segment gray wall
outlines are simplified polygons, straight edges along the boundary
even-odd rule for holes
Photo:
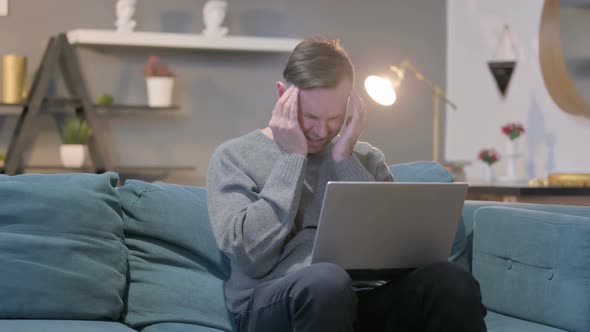
[[[112,116],[106,118],[116,152],[115,157],[120,165],[181,166],[197,166],[197,183],[203,183],[209,158],[215,147],[224,141],[266,125],[276,98],[274,83],[279,80],[287,55],[268,54],[101,48],[97,49],[80,49],[79,54],[91,93],[95,98],[102,92],[112,93],[118,103],[146,103],[145,83],[140,70],[147,54],[156,53],[177,72],[178,79],[175,99],[182,108],[179,115]],[[332,37],[339,37],[356,65],[358,90],[362,89],[363,80],[369,73],[386,73],[388,65],[397,63],[406,57],[437,83],[445,85],[446,1],[434,0],[392,0],[370,1],[334,0],[253,0],[249,1],[230,1],[228,22],[232,34],[299,38],[319,33]],[[31,64],[29,70],[31,78],[50,34],[77,28],[111,29],[115,18],[115,0],[10,0],[10,16],[0,18],[0,53],[17,53],[27,55]],[[431,159],[432,101],[430,92],[421,84],[409,78],[399,93],[397,102],[392,108],[383,108],[367,100],[369,111],[367,127],[361,139],[369,141],[383,150],[389,163],[397,163]],[[136,14],[137,30],[198,33],[202,30],[201,10],[204,0],[139,0]],[[30,164],[59,164],[57,135],[51,130],[52,123],[47,119],[31,155]],[[0,149],[5,149],[15,122],[14,118],[5,120],[0,130]]]

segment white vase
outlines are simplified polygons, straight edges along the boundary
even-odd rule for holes
[[[495,178],[493,167],[486,164],[484,167],[484,174],[483,178],[484,182],[489,183],[490,183],[494,182]]]
[[[518,142],[515,140],[508,140],[506,143],[505,152],[505,156],[519,155],[518,154]]]
[[[83,166],[86,154],[87,146],[83,144],[62,144],[60,147],[60,155],[63,166],[67,168],[80,168]]]
[[[510,140],[506,142],[504,158],[506,163],[506,175],[501,177],[501,181],[512,182],[523,180],[517,176],[517,167],[518,159],[520,158],[521,154],[520,155],[518,140]]]
[[[148,77],[146,80],[147,84],[148,104],[151,107],[170,107],[172,103],[172,95],[174,83],[174,77]]]

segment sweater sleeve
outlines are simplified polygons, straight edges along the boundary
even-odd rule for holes
[[[395,180],[386,163],[384,154],[378,149],[365,142],[359,142],[355,147],[353,154],[347,159],[335,163],[335,169],[338,181],[355,181],[370,182],[374,181],[385,182],[391,182]]]
[[[276,162],[262,190],[258,191],[256,184],[244,171],[232,156],[222,150],[216,152],[211,161],[208,172],[208,204],[211,223],[219,248],[251,278],[261,278],[271,271],[277,263],[287,238],[292,229],[300,199],[306,158],[293,154],[283,154]]]

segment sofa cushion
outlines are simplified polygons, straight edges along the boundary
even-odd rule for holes
[[[94,321],[66,320],[0,320],[0,331],[21,332],[136,332],[125,325],[116,322]]]
[[[223,280],[229,276],[229,265],[227,259],[219,250],[214,238],[208,217],[205,188],[200,188],[168,184],[153,184],[132,180],[119,189],[123,206],[125,238],[129,253],[130,282],[128,291],[127,312],[123,321],[131,327],[138,328],[158,323],[179,322],[208,326],[227,331],[231,330],[230,317],[226,309],[223,293]]]
[[[590,263],[590,218],[553,213],[502,207],[483,207],[475,212],[473,259],[473,273],[480,283],[484,304],[490,309],[496,312],[570,331],[590,331]]]
[[[444,182],[446,183],[455,181],[451,173],[439,163],[432,161],[420,161],[418,162],[414,162],[391,165],[389,168],[397,182]]]
[[[213,328],[195,325],[190,324],[176,323],[161,323],[146,327],[140,332],[222,332],[222,330],[217,329]]]
[[[488,332],[567,332],[567,331],[523,320],[508,316],[503,315],[490,311],[489,311],[485,318],[487,329]]]
[[[100,174],[22,175],[14,176],[0,175],[0,285],[0,309],[0,318],[25,319],[65,319],[114,320],[119,318],[123,309],[123,298],[126,282],[127,251],[123,241],[123,232],[120,199],[115,187],[119,177],[114,173]]]

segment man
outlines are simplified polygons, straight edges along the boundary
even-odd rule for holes
[[[343,269],[333,264],[310,264],[312,248],[325,187],[328,181],[393,181],[382,152],[367,143],[358,141],[365,124],[366,107],[360,97],[352,90],[354,83],[354,68],[344,49],[336,41],[315,38],[302,41],[291,54],[283,74],[285,81],[276,83],[279,98],[275,106],[268,126],[222,144],[215,152],[210,163],[208,175],[209,210],[212,225],[219,247],[231,260],[231,275],[224,286],[228,309],[236,316],[236,326],[239,332],[307,331],[486,331],[483,319],[485,313],[477,283],[468,272],[450,263],[440,263],[412,271],[388,282],[367,284],[353,282]],[[350,101],[352,114],[346,119],[347,106]]]

